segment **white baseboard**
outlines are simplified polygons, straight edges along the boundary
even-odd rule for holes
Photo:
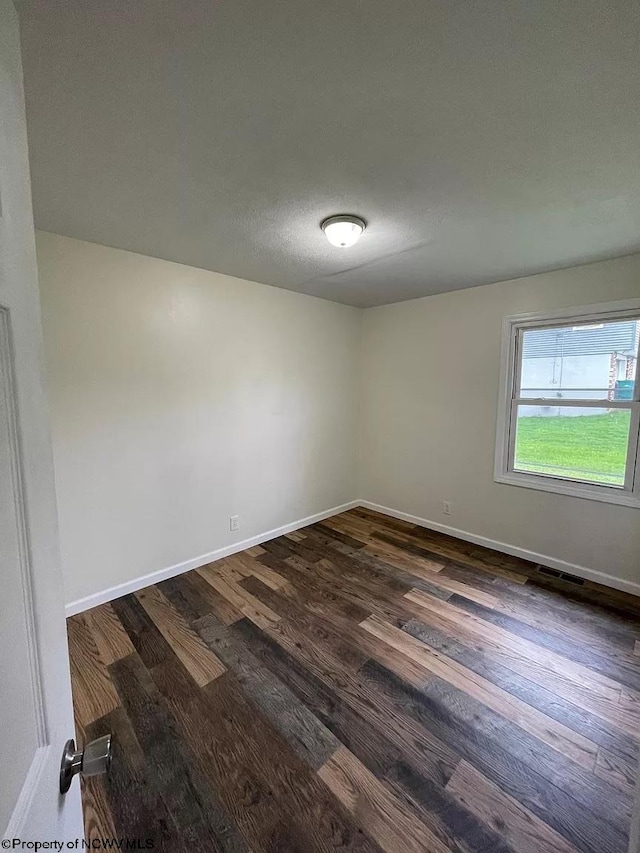
[[[396,510],[365,500],[354,500],[255,536],[115,586],[67,604],[65,610],[68,617],[146,587],[223,558],[359,506],[429,529],[466,541],[558,570],[622,591],[640,596],[640,583],[629,581],[579,565],[465,531],[460,529]]]
[[[94,594],[68,603],[65,608],[67,618],[71,616],[146,587],[223,558],[304,527],[359,506],[362,502],[355,500],[344,504],[287,524],[280,527],[163,569],[144,575]]]
[[[466,541],[539,564],[595,582],[599,584],[635,595],[640,597],[640,583],[629,581],[576,564],[572,563],[472,533],[373,503],[365,500],[360,500],[359,505],[383,514]]]

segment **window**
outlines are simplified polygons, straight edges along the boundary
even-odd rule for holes
[[[640,341],[640,299],[626,302],[550,313],[509,317],[504,320],[500,408],[496,444],[495,481],[632,506],[640,506],[640,464],[638,458],[640,426],[640,377],[637,370]]]

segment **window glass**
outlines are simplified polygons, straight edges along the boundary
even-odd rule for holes
[[[640,321],[633,319],[607,322],[595,325],[572,325],[523,330],[521,339],[520,392],[520,398],[547,398],[553,400],[604,400],[632,398],[636,367]],[[623,362],[624,376],[619,365]]]
[[[630,410],[624,409],[610,412],[591,409],[589,414],[584,414],[582,409],[552,406],[547,407],[519,405],[517,410],[514,461],[514,470],[581,481],[607,484],[620,487],[624,486],[631,417]]]

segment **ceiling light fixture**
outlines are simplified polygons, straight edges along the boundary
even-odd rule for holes
[[[339,248],[347,248],[353,246],[358,240],[366,228],[366,223],[359,217],[352,215],[336,215],[328,218],[323,221],[320,226],[330,244]]]

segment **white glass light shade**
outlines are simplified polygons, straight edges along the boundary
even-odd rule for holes
[[[330,244],[336,247],[343,248],[347,248],[353,246],[360,237],[366,227],[364,221],[358,217],[349,215],[339,215],[330,217],[322,222],[321,227]]]

